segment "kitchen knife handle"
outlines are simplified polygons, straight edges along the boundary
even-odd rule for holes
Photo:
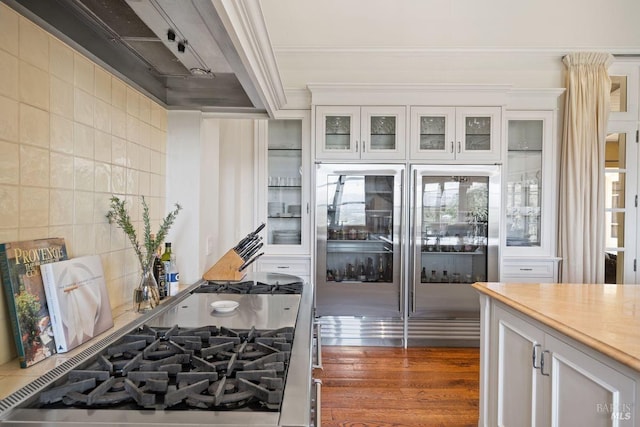
[[[242,271],[245,269],[260,257],[265,254],[262,252],[244,263],[238,268],[238,271]]]

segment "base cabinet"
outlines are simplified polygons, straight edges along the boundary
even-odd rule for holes
[[[479,425],[490,426],[586,426],[590,427],[613,426],[634,426],[639,421],[636,417],[637,397],[636,389],[640,375],[621,366],[595,350],[574,343],[561,333],[545,326],[526,316],[511,309],[496,301],[482,304],[483,314],[490,324],[490,334],[484,335],[481,344],[482,357],[490,362],[480,365],[490,370],[481,375],[483,383],[480,388],[488,394],[481,396],[482,409]]]

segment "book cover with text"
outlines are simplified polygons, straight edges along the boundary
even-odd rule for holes
[[[87,341],[97,335],[113,327],[113,319],[101,260],[99,255],[91,255],[48,264],[41,266],[42,275],[52,320],[57,352],[64,353]]]
[[[56,347],[51,323],[51,319],[41,276],[40,265],[67,259],[67,253],[64,238],[46,238],[42,239],[5,243],[0,244],[0,274],[6,302],[15,340],[17,354],[21,367],[26,368],[56,353]]]

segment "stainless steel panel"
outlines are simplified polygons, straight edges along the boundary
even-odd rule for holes
[[[352,315],[386,317],[400,317],[402,312],[401,295],[402,260],[403,256],[401,234],[403,225],[402,206],[404,165],[322,164],[317,166],[317,224],[316,307],[318,316],[337,316]],[[372,214],[379,206],[361,206],[361,217],[358,225],[342,231],[352,234],[342,239],[335,238],[329,239],[329,223],[338,221],[330,216],[328,210],[337,207],[338,190],[330,194],[329,187],[337,177],[347,179],[362,179],[364,188],[377,177],[392,183],[387,194],[393,201],[391,206],[384,206],[386,218]],[[392,276],[381,281],[366,281],[350,279],[339,281],[327,281],[327,272],[331,263],[340,262],[344,265],[358,261],[364,263],[369,256],[383,257],[387,265],[391,259]],[[387,238],[381,233],[374,233],[373,237],[369,233],[377,228],[381,230],[388,226],[390,228]],[[362,205],[366,201],[361,198],[356,202]],[[368,193],[364,194],[375,194],[375,189]],[[332,254],[329,260],[328,251]]]
[[[409,278],[411,291],[410,316],[434,319],[479,319],[479,304],[476,292],[471,287],[470,282],[479,281],[498,281],[498,266],[500,203],[500,166],[496,165],[414,165],[412,169],[411,232],[412,240],[410,245],[412,253]],[[486,245],[475,251],[451,247],[437,252],[422,252],[424,226],[423,222],[422,199],[423,195],[422,182],[423,177],[448,178],[468,177],[472,180],[476,178],[487,181],[487,232]],[[480,271],[479,275],[473,276],[469,279],[462,275],[459,283],[421,283],[422,256],[432,257],[431,264],[440,266],[453,265],[462,265],[469,271]],[[445,242],[447,246],[458,246],[455,240]],[[461,221],[460,230],[469,225]],[[442,266],[437,273],[443,275]],[[427,281],[431,272],[427,270]],[[447,271],[451,278],[453,271]],[[456,239],[453,235],[446,239]],[[460,204],[465,202],[459,199]]]
[[[187,328],[208,325],[222,326],[232,329],[247,329],[253,327],[260,330],[295,326],[301,295],[226,294],[193,294],[174,307],[149,321],[147,325],[169,327],[176,325]],[[211,309],[211,302],[229,300],[240,302],[238,308],[231,313],[220,313]]]

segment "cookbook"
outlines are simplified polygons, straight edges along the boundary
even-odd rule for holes
[[[70,259],[41,266],[44,287],[52,317],[52,323],[57,353],[63,353],[69,351],[99,334],[113,327],[113,319],[101,260],[99,255],[93,255]]]

